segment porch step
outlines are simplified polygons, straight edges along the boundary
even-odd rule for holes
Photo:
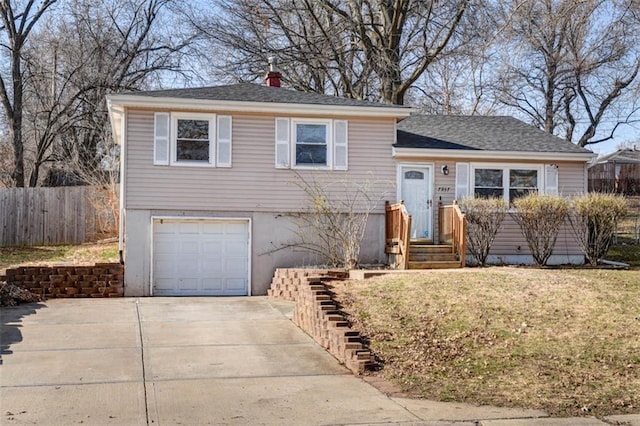
[[[456,268],[460,267],[460,263],[453,249],[453,245],[442,244],[438,245],[421,242],[412,241],[409,250],[409,258],[408,269],[427,269],[450,268]]]
[[[443,244],[437,245],[413,241],[410,243],[409,254],[409,262],[427,262],[450,261],[454,261],[458,260],[454,252],[452,245],[447,245]]]
[[[410,248],[409,253],[417,253],[440,254],[448,254],[453,253],[453,245],[448,245],[440,244],[440,245],[421,243],[410,243]]]

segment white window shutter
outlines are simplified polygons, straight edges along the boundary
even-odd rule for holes
[[[169,165],[169,129],[170,117],[169,113],[154,113],[154,158],[153,163],[156,165]]]
[[[223,116],[221,115],[217,117],[217,152],[216,167],[232,167],[232,116]]]
[[[348,122],[345,120],[334,120],[333,125],[334,136],[333,141],[334,146],[333,165],[335,170],[348,170]]]
[[[470,195],[470,163],[456,163],[456,178],[455,199],[459,201],[460,200]]]
[[[559,191],[558,178],[558,169],[557,165],[551,164],[547,164],[549,165],[545,165],[545,195],[558,195]]]
[[[275,118],[275,167],[279,169],[287,169],[291,167],[291,163],[290,158],[291,158],[290,145],[290,133],[289,118]]]

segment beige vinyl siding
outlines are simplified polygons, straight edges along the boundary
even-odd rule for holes
[[[391,157],[391,145],[394,140],[394,121],[390,119],[375,119],[349,118],[348,132],[349,168],[348,172],[275,169],[275,116],[253,115],[232,115],[233,137],[232,168],[153,166],[153,111],[129,110],[128,115],[128,135],[126,147],[127,174],[126,179],[126,200],[128,209],[169,209],[226,211],[279,212],[300,211],[305,194],[295,183],[296,172],[307,179],[345,179],[356,181],[376,181],[372,192],[389,194],[386,199],[394,199],[395,164]],[[226,115],[225,111],[215,112]]]

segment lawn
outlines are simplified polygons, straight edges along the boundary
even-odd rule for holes
[[[96,262],[118,262],[118,243],[110,243],[108,244],[93,244],[50,246],[22,247],[0,247],[0,274],[4,273],[4,269],[20,266],[25,266],[55,264],[62,264],[85,265],[92,264]]]
[[[597,415],[640,412],[640,270],[550,269],[507,267],[436,270],[427,273],[395,275],[333,284],[336,297],[355,328],[361,331],[380,360],[383,368],[373,373],[387,378],[412,395],[437,400],[541,409],[555,416]]]

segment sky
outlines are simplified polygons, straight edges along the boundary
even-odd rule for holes
[[[592,145],[588,145],[586,148],[601,155],[616,151],[620,145],[630,143],[635,143],[640,150],[640,123],[633,123],[622,125],[616,130],[614,138],[608,141]]]

